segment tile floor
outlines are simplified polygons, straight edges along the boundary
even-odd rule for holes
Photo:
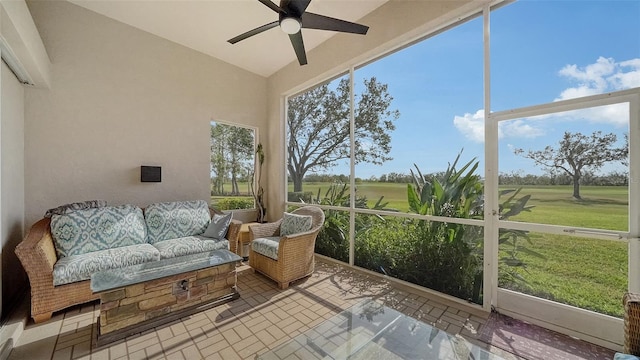
[[[15,345],[9,359],[171,359],[251,359],[287,341],[367,297],[372,297],[388,306],[433,325],[452,334],[459,334],[469,341],[509,360],[527,358],[526,354],[516,355],[480,341],[481,328],[487,323],[489,314],[431,295],[401,288],[351,269],[318,260],[314,275],[295,283],[286,291],[278,290],[275,283],[244,266],[238,274],[239,299],[149,331],[98,348],[91,346],[96,335],[99,307],[97,303],[85,304],[54,315],[54,319],[42,324],[29,323]],[[567,359],[585,359],[568,355]]]

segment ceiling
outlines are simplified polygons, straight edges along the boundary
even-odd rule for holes
[[[228,43],[228,39],[267,23],[277,20],[279,16],[257,0],[69,0],[73,3],[116,20],[214,57],[265,77],[269,76],[288,64],[297,60],[288,36],[277,27],[233,45]],[[306,11],[355,22],[389,0],[313,0]],[[309,63],[314,61],[309,51],[337,33],[303,28],[303,36]],[[361,35],[344,34],[356,37]]]

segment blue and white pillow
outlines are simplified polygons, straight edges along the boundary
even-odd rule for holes
[[[61,215],[53,214],[51,220],[51,232],[58,257],[62,257],[83,254],[91,252],[132,245],[142,244],[146,243],[146,227],[141,209],[133,205],[123,205],[121,206],[110,206],[80,210]]]
[[[203,234],[210,222],[210,214],[208,204],[201,199],[196,201],[188,201],[157,203],[149,205],[145,210],[145,218],[148,234],[148,243],[154,244],[160,241]]]
[[[232,212],[224,215],[214,214],[214,215],[209,224],[203,235],[206,237],[220,240],[225,239],[225,237],[232,219]]]
[[[286,236],[299,233],[305,232],[310,230],[312,226],[312,217],[309,215],[301,215],[290,213],[285,212],[283,216],[283,220],[280,227],[280,236]]]

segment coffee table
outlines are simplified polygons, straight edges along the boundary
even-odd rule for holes
[[[94,293],[100,293],[100,312],[97,341],[98,346],[138,333],[238,298],[236,266],[241,262],[241,257],[227,250],[214,251],[194,254],[140,264],[120,269],[115,269],[94,273],[91,278],[91,288]]]
[[[290,341],[259,357],[263,360],[298,359],[430,359],[498,360],[502,358],[470,343],[460,337],[452,335],[401,313],[372,300],[368,299],[333,317],[314,328],[296,337]]]

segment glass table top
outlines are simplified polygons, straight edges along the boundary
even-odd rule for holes
[[[213,250],[215,251],[206,252],[149,262],[117,269],[102,271],[92,274],[91,278],[90,287],[93,292],[100,292],[152,280],[187,272],[199,270],[210,267],[241,261],[241,257],[227,250]]]
[[[461,337],[452,335],[369,299],[362,302],[324,322],[316,327],[296,337],[290,341],[259,357],[262,360],[289,359],[431,359],[498,360],[502,358],[466,341]]]

